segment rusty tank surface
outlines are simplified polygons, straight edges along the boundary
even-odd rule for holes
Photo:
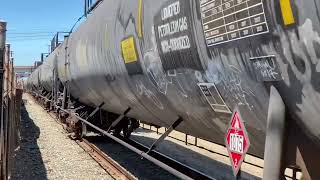
[[[120,114],[128,108],[132,108],[127,116],[160,126],[168,127],[180,117],[184,120],[176,130],[220,144],[224,144],[225,135],[233,110],[238,108],[243,118],[251,144],[249,153],[263,158],[266,133],[270,85],[275,86],[283,99],[287,110],[287,120],[290,124],[288,130],[289,143],[288,147],[297,146],[302,157],[306,162],[310,158],[302,154],[319,153],[320,145],[320,55],[320,1],[312,0],[307,1],[239,0],[108,0],[102,2],[82,24],[58,47],[49,56],[45,61],[29,78],[28,87],[42,87],[50,92],[53,87],[54,71],[63,85],[68,84],[71,96],[84,104],[95,107],[102,103],[105,110]],[[295,148],[288,148],[295,154]],[[318,156],[314,161],[320,161]],[[313,162],[316,166],[320,162]]]

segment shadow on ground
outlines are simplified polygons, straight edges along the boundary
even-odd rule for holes
[[[13,165],[11,172],[11,179],[16,180],[44,180],[48,179],[46,171],[44,164],[39,147],[37,143],[37,139],[38,139],[40,134],[40,130],[38,126],[34,123],[32,119],[30,118],[25,106],[21,106],[21,111],[20,136],[20,148],[15,151],[15,155],[13,159],[14,160]]]
[[[151,162],[145,159],[142,159],[141,156],[130,150],[118,143],[107,137],[98,136],[90,137],[86,137],[86,139],[95,145],[123,167],[132,174],[140,180],[177,180],[179,179],[168,172],[159,167],[155,165]]]
[[[231,167],[223,163],[217,161],[199,153],[193,150],[187,148],[183,146],[172,142],[168,140],[164,140],[164,142],[157,147],[155,150],[166,155],[201,172],[208,175],[213,178],[219,180],[226,180],[235,179],[233,172]],[[153,133],[153,131],[137,129],[134,134],[131,135],[131,139],[132,139],[145,145],[146,146],[150,147],[156,139],[144,136],[136,135],[140,133],[146,134]],[[238,177],[238,179],[245,180],[257,180],[262,179],[242,171],[241,177]]]
[[[116,142],[106,137],[98,136],[93,136],[85,138],[94,144],[100,149],[130,172],[139,179],[153,180],[172,179],[177,179],[175,177],[164,170],[145,159],[142,159],[141,156],[124,147]],[[180,145],[167,140],[165,140],[156,150],[184,164],[188,164],[189,166],[202,172],[218,180],[230,180],[235,179],[231,167],[227,165],[211,159],[206,156],[192,150],[184,147]],[[142,136],[138,136],[132,133],[131,138],[147,146],[151,146],[155,139],[148,137]],[[243,171],[238,179],[245,180],[259,180],[260,178],[254,176],[244,172]],[[139,130],[134,132],[139,132]],[[170,155],[167,153],[170,152]]]

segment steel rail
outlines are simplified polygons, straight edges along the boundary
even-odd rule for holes
[[[76,141],[79,146],[80,146],[94,158],[104,169],[108,171],[110,170],[115,174],[122,179],[135,180],[137,180],[137,178],[127,171],[120,165],[110,157],[99,149],[99,148],[94,145],[87,140],[85,139],[81,139],[83,140],[78,140]]]
[[[171,167],[153,157],[147,154],[146,152],[142,151],[126,142],[112,135],[106,131],[98,127],[84,119],[77,115],[75,115],[77,119],[78,119],[86,124],[90,126],[104,135],[112,139],[118,143],[126,147],[132,151],[140,155],[144,158],[155,164],[165,170],[169,172],[177,177],[181,179],[187,180],[191,180],[193,178],[191,178],[183,173],[182,173]],[[71,113],[69,111],[62,108],[59,108],[59,110],[60,110],[69,114]]]

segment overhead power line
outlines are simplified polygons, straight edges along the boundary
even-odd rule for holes
[[[9,35],[26,35],[41,34],[51,34],[56,32],[53,31],[51,32],[25,32],[11,33],[10,32],[6,34]]]
[[[27,38],[42,37],[52,37],[53,35],[54,34],[43,35],[45,34],[41,35],[22,35],[16,36],[18,35],[13,36],[9,36],[7,37],[8,39],[17,38]]]
[[[30,28],[24,29],[22,30],[27,30],[28,32],[35,31],[52,31],[53,29],[53,27],[52,26],[49,26],[45,27],[36,27],[32,28],[32,27]],[[7,32],[22,32],[21,30],[23,29],[19,28],[16,28],[10,29],[11,28],[7,29]],[[67,27],[59,27],[55,26],[54,29],[64,29]]]
[[[44,40],[48,40],[48,38],[31,38],[27,39],[14,39],[10,40],[9,38],[8,42],[10,43],[11,42],[22,42],[29,41]]]

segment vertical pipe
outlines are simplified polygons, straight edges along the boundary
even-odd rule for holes
[[[41,63],[43,63],[44,59],[44,53],[41,53]]]
[[[297,180],[297,171],[298,170],[294,169],[293,170],[292,180]]]
[[[185,134],[185,145],[188,145],[188,134]]]
[[[282,150],[284,138],[285,124],[285,105],[279,93],[275,87],[271,85],[270,94],[269,106],[267,124],[266,139],[264,157],[264,165],[263,180],[276,180],[281,179],[281,170]]]
[[[241,180],[242,179],[241,176],[242,173],[241,168],[240,168],[236,177],[236,180]]]
[[[1,117],[0,121],[0,164],[0,179],[2,179],[7,178],[3,176],[4,170],[3,163],[4,143],[4,139],[3,134],[4,136],[4,131],[3,112],[3,88],[3,72],[4,64],[3,66],[4,58],[5,47],[6,37],[6,27],[7,23],[1,20],[0,21],[0,113]]]
[[[67,83],[64,85],[63,96],[62,109],[66,109],[67,101]]]
[[[56,78],[55,74],[56,68],[54,68],[52,72],[53,79],[52,80],[52,85],[53,83],[52,88],[52,94],[51,92],[52,96],[52,101],[50,103],[50,110],[53,110],[53,108],[55,104],[54,104],[56,101]],[[55,63],[54,62],[54,67],[56,67]]]
[[[87,17],[88,7],[88,0],[84,0],[84,13],[85,17]]]

